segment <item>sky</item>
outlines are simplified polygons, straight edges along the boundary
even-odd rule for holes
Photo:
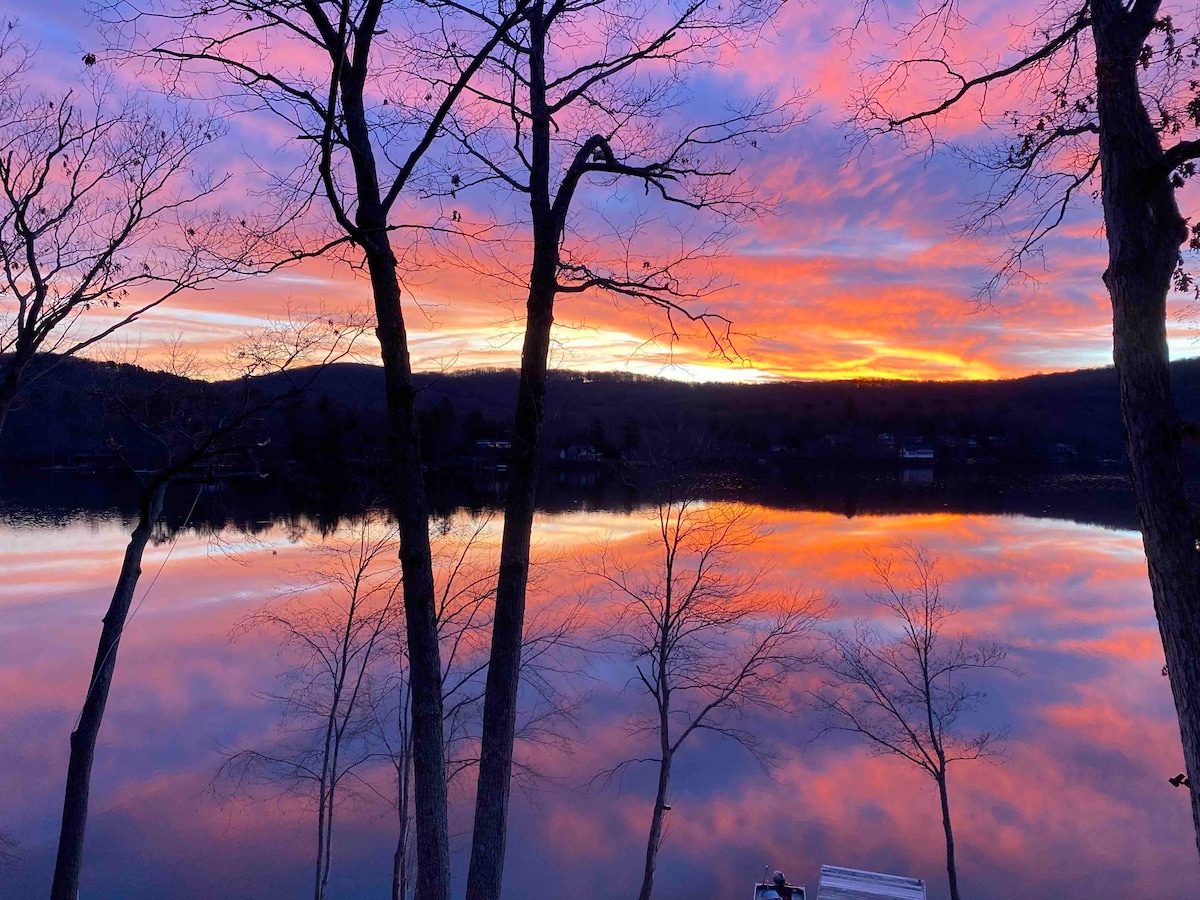
[[[788,4],[761,40],[698,76],[681,115],[690,115],[764,91],[806,91],[805,121],[742,157],[742,170],[757,189],[778,201],[770,215],[742,224],[707,267],[721,287],[701,304],[732,321],[736,351],[719,355],[703,335],[686,331],[671,341],[660,311],[598,295],[562,296],[557,307],[552,365],[577,370],[622,370],[682,379],[741,380],[859,378],[990,379],[1111,364],[1111,316],[1101,278],[1106,256],[1097,202],[1085,196],[1047,246],[1045,265],[1034,264],[1037,283],[1013,287],[982,309],[973,299],[1007,241],[1001,230],[963,236],[955,225],[982,187],[981,178],[950,150],[915,155],[884,139],[854,153],[843,121],[860,62],[883,45],[865,39],[853,52],[834,36],[847,13],[840,4]],[[249,331],[293,309],[362,310],[369,304],[369,284],[353,267],[326,261],[309,261],[273,273],[177,297],[147,316],[101,353],[135,353],[153,363],[163,342],[179,336],[220,375],[227,349]],[[421,269],[407,273],[406,311],[416,368],[511,367],[519,362],[523,296],[519,284],[495,278],[487,254],[459,247],[457,258],[423,259]],[[23,4],[5,0],[0,6],[43,51],[35,78],[52,91],[82,76],[80,57],[102,40],[76,1],[46,0],[35,17],[22,12]],[[287,137],[277,124],[254,114],[231,118],[208,163],[239,187],[253,180]],[[970,57],[1004,52],[1009,21],[1020,21],[1023,4],[1007,5],[1003,22],[984,5],[966,5],[977,27],[961,36],[956,51]],[[1172,353],[1176,358],[1195,355],[1197,332],[1183,297],[1173,297],[1169,312]],[[457,199],[472,222],[512,209],[479,190]],[[969,115],[948,123],[948,134],[970,146],[989,136]],[[621,213],[633,194],[593,194],[587,215]],[[638,241],[656,249],[670,245],[673,218],[650,222]],[[146,75],[126,64],[115,72],[131,88],[145,83]],[[524,268],[519,242],[504,251],[515,272]],[[359,347],[363,360],[377,358],[369,336]]]

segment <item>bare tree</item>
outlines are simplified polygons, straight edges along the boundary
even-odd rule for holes
[[[696,0],[659,7],[636,0],[531,0],[515,27],[503,28],[504,5],[482,10],[456,0],[441,0],[444,28],[426,43],[424,55],[433,73],[465,71],[474,58],[456,48],[479,44],[463,34],[504,32],[504,37],[464,91],[475,101],[452,110],[445,123],[459,147],[429,190],[446,197],[481,184],[514,198],[521,204],[519,231],[529,256],[515,264],[509,252],[495,260],[502,278],[525,294],[525,326],[506,501],[467,900],[490,900],[500,895],[531,541],[555,301],[561,296],[601,291],[660,308],[674,337],[678,322],[688,321],[707,334],[717,351],[732,355],[730,322],[703,304],[715,282],[704,269],[738,221],[760,213],[768,204],[738,172],[739,156],[795,122],[798,98],[761,95],[699,123],[684,113],[690,70],[713,63],[719,53],[751,35],[772,12],[774,3],[719,3]],[[677,229],[678,244],[669,250],[650,250],[650,224]],[[621,192],[626,188],[642,193],[648,205],[626,216],[623,211],[639,205]],[[430,88],[443,92],[450,83],[435,74]],[[673,215],[706,212],[704,224]],[[582,207],[590,192],[595,208]]]
[[[90,790],[90,779],[98,736],[112,684],[120,641],[127,625],[141,574],[144,550],[154,538],[169,486],[188,472],[219,459],[246,454],[255,444],[253,433],[263,414],[281,401],[304,391],[324,366],[345,356],[361,328],[335,326],[323,319],[316,323],[274,327],[248,341],[236,355],[244,376],[232,395],[214,395],[214,385],[177,376],[166,385],[158,381],[145,395],[109,394],[113,418],[126,420],[137,439],[112,445],[139,482],[139,512],[103,623],[91,677],[78,718],[70,736],[70,751],[60,834],[52,890],[53,900],[74,900],[78,895]],[[255,388],[251,375],[284,372],[292,379],[288,390],[265,397]],[[301,361],[318,363],[299,380],[288,370]]]
[[[397,837],[393,860],[391,887],[391,900],[407,900],[416,870],[412,829],[412,788],[413,752],[411,723],[411,692],[402,670],[395,676],[392,694],[396,699],[390,718],[381,716],[376,720],[377,732],[380,736],[384,754],[394,768],[395,786],[395,810],[397,818]]]
[[[496,578],[495,545],[484,538],[492,517],[486,516],[459,523],[448,522],[434,532],[433,555],[436,582],[439,586],[438,615],[442,644],[447,780],[450,784],[479,767],[481,752],[481,722],[489,660]],[[544,774],[535,764],[521,759],[521,749],[568,751],[577,708],[583,699],[573,687],[584,651],[578,641],[580,608],[548,599],[531,618],[522,643],[520,678],[522,688],[514,734],[518,753],[514,763],[514,780],[530,790],[542,780]],[[401,727],[394,740],[387,740],[387,729],[381,729],[401,787],[399,810],[409,806],[401,773],[412,765],[405,755],[407,730]],[[407,654],[399,633],[394,657],[403,689]],[[534,583],[538,574],[555,564],[545,558],[534,564]],[[409,698],[402,691],[392,719],[402,715]],[[400,853],[404,845],[398,840],[396,872],[402,872]],[[402,826],[401,841],[412,825]],[[393,877],[394,889],[401,889],[398,878]]]
[[[99,66],[89,70],[82,85],[56,95],[37,91],[30,86],[37,55],[20,44],[10,29],[0,40],[0,430],[24,383],[52,368],[53,360],[34,361],[38,354],[54,354],[56,360],[77,354],[135,321],[173,296],[252,269],[256,244],[236,222],[201,200],[221,187],[226,179],[204,171],[202,155],[223,130],[215,119],[172,110],[159,111],[143,97],[123,92]]]
[[[491,517],[484,516],[461,525],[447,520],[437,529],[430,548],[437,594],[437,619],[441,649],[445,756],[447,784],[468,765],[456,751],[464,738],[470,702],[464,697],[464,688],[478,677],[479,662],[467,662],[464,672],[463,657],[471,658],[481,642],[478,630],[487,624],[486,606],[493,597],[494,568],[484,556],[482,544]],[[396,849],[393,855],[392,900],[406,900],[413,877],[413,753],[411,667],[405,630],[395,627],[390,634],[388,688],[386,693],[392,704],[380,707],[373,729],[381,748],[377,753],[389,761],[395,773],[395,806],[398,823]]]
[[[822,595],[769,591],[763,582],[763,572],[752,570],[740,556],[765,533],[746,506],[706,505],[687,499],[664,501],[654,510],[649,559],[629,559],[609,544],[584,562],[585,573],[597,581],[596,597],[616,612],[610,633],[635,666],[631,682],[650,700],[650,709],[630,722],[632,733],[652,738],[658,754],[624,761],[600,776],[603,781],[618,777],[634,763],[652,762],[659,768],[639,900],[651,899],[657,858],[663,840],[665,814],[669,807],[673,762],[685,743],[700,731],[735,741],[766,765],[771,749],[739,721],[753,711],[788,710],[787,676],[815,659],[804,639],[828,610]]]
[[[314,900],[325,898],[331,869],[334,821],[343,782],[372,757],[371,711],[379,701],[372,694],[378,688],[375,670],[386,651],[387,636],[396,623],[397,581],[394,571],[394,532],[367,516],[347,538],[320,542],[313,549],[317,560],[302,572],[301,587],[240,622],[237,631],[265,630],[279,634],[281,650],[289,655],[289,666],[282,678],[284,693],[266,695],[284,708],[285,743],[267,751],[241,750],[232,755],[223,766],[223,775],[241,780],[261,777],[313,795],[317,806]]]
[[[640,298],[669,297],[676,272],[627,263],[636,276],[598,270],[577,260],[563,267],[558,241],[578,182],[590,173],[632,179],[663,198],[695,206],[750,208],[746,192],[711,192],[711,184],[732,184],[727,167],[696,163],[721,144],[752,144],[781,123],[767,100],[755,101],[708,128],[686,128],[651,154],[639,153],[638,124],[657,121],[693,52],[711,62],[733,33],[766,14],[759,5],[692,3],[672,12],[667,22],[639,27],[640,6],[594,14],[603,29],[593,61],[549,76],[547,49],[560,30],[564,46],[576,44],[594,4],[521,0],[493,16],[490,3],[419,4],[411,21],[380,0],[282,5],[264,0],[185,1],[140,9],[114,0],[105,16],[112,25],[132,31],[135,51],[167,64],[173,83],[182,86],[197,72],[222,71],[239,107],[270,110],[294,128],[313,152],[283,180],[300,209],[322,195],[340,236],[329,244],[349,243],[372,281],[398,476],[393,506],[400,525],[409,649],[412,656],[419,893],[422,900],[448,898],[449,868],[435,614],[435,598],[428,544],[428,506],[422,481],[413,384],[394,243],[400,199],[419,181],[418,165],[475,78],[487,66],[492,81],[515,86],[511,111],[525,135],[516,139],[516,157],[529,162],[528,181],[535,233],[527,332],[505,541],[501,560],[472,867],[469,892],[473,900],[499,895],[503,855],[533,491],[553,298],[561,291],[607,287]],[[600,112],[597,128],[571,148],[552,203],[551,130],[571,108]],[[652,79],[637,92],[648,98],[640,118],[613,102],[615,88],[633,66],[659,62],[663,81]],[[426,44],[445,48],[439,59],[414,55],[413,34],[426,27]],[[670,308],[706,323],[719,321],[668,302]],[[623,143],[614,134],[622,128],[632,137]],[[487,89],[471,92],[488,103]]]
[[[401,605],[395,598],[395,565],[386,562],[395,550],[396,532],[368,516],[348,539],[330,538],[315,544],[316,563],[301,570],[299,586],[239,623],[238,632],[265,630],[279,635],[289,664],[281,677],[285,691],[266,695],[284,710],[277,739],[269,747],[235,750],[224,763],[217,780],[231,782],[235,794],[265,784],[313,798],[318,836],[314,897],[326,897],[332,854],[335,808],[343,797],[363,793],[383,796],[372,766],[384,761],[394,776],[398,831],[392,866],[392,896],[397,900],[408,897],[413,871],[413,763],[411,675]],[[431,544],[438,595],[438,625],[442,648],[445,722],[443,730],[448,784],[478,764],[478,728],[495,581],[494,546],[487,540],[490,516],[460,522],[449,521],[435,531]],[[525,707],[517,739],[531,744],[562,743],[576,703],[560,676],[562,663],[573,653],[574,616],[570,610],[531,629],[522,677],[536,694]]]
[[[496,584],[496,546],[484,533],[491,525],[490,514],[447,525],[436,533],[434,548],[435,574],[439,587],[439,620],[442,633],[448,780],[477,767],[482,754],[481,724],[490,654]],[[540,608],[532,615],[522,642],[518,715],[515,732],[516,742],[530,748],[552,746],[564,751],[570,747],[569,731],[580,700],[572,686],[585,650],[577,641],[581,606],[542,593]],[[533,591],[559,560],[544,556],[531,562],[531,587]],[[529,786],[542,776],[534,765],[516,760],[514,777]]]
[[[825,685],[814,694],[816,705],[825,715],[824,731],[844,731],[856,735],[874,754],[898,756],[921,769],[934,780],[938,788],[946,847],[946,860],[951,900],[960,900],[948,787],[949,764],[995,757],[1005,733],[985,729],[964,734],[962,717],[977,710],[987,695],[969,682],[970,676],[982,670],[1005,668],[1006,649],[1000,645],[949,632],[951,619],[959,611],[942,596],[943,578],[937,570],[937,560],[926,550],[910,542],[897,545],[889,555],[868,555],[877,589],[867,595],[890,620],[879,630],[860,619],[849,632],[835,631],[829,634],[830,647],[823,660],[828,677]]]
[[[422,900],[449,900],[450,872],[436,603],[428,534],[430,516],[421,460],[419,427],[396,241],[399,230],[414,234],[410,222],[401,222],[406,194],[422,160],[470,80],[524,11],[526,0],[519,0],[468,53],[469,59],[439,91],[413,90],[414,81],[404,63],[411,57],[412,12],[418,20],[421,3],[410,7],[378,0],[305,0],[299,4],[266,0],[171,0],[143,5],[113,0],[103,3],[101,14],[125,49],[163,66],[171,83],[186,92],[193,78],[222,77],[225,100],[236,110],[270,113],[300,138],[285,148],[285,159],[298,146],[308,151],[295,167],[279,174],[274,192],[292,207],[280,218],[299,221],[318,201],[328,212],[330,234],[312,241],[319,250],[343,249],[348,263],[369,274],[384,373],[392,455],[396,469],[392,506],[399,526],[407,640],[410,654],[418,868],[417,896]]]
[[[978,58],[963,57],[962,48],[979,48],[981,40],[959,38],[972,27],[958,0],[939,0],[919,6],[914,21],[900,30],[897,54],[870,67],[856,100],[856,119],[867,135],[891,134],[929,148],[939,143],[943,119],[958,110],[981,114],[985,124],[1007,135],[1000,145],[969,152],[969,158],[993,176],[992,189],[983,197],[975,220],[984,225],[999,221],[1018,237],[988,288],[993,289],[1027,274],[1026,263],[1041,257],[1048,239],[1082,199],[1100,196],[1109,262],[1102,276],[1113,310],[1114,352],[1126,446],[1149,571],[1149,579],[1180,727],[1187,772],[1193,782],[1200,778],[1200,566],[1195,515],[1187,498],[1180,457],[1184,432],[1172,394],[1166,321],[1166,300],[1172,288],[1195,292],[1196,280],[1184,265],[1181,246],[1200,249],[1200,230],[1181,214],[1176,194],[1195,173],[1200,150],[1200,109],[1194,72],[1200,53],[1195,17],[1186,9],[1164,10],[1161,0],[1052,0],[1015,40],[1006,33],[1002,50],[984,50]],[[1197,846],[1200,850],[1200,793],[1191,794]],[[860,24],[869,24],[878,3],[862,0]],[[1009,98],[1001,109],[987,98],[1000,95]]]

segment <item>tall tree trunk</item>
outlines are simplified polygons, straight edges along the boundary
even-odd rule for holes
[[[21,389],[23,377],[34,355],[31,348],[24,347],[25,341],[20,341],[17,348],[0,370],[0,434],[2,434],[7,417]]]
[[[499,566],[495,612],[486,687],[473,843],[467,900],[496,900],[500,895],[505,847],[507,806],[509,800],[532,529],[536,497],[538,460],[540,451],[553,297],[537,296],[531,291],[523,356]]]
[[[1127,453],[1149,572],[1149,578],[1181,733],[1186,769],[1192,782],[1200,786],[1200,557],[1180,459],[1181,429],[1172,394],[1166,328],[1166,299],[1186,229],[1166,173],[1161,171],[1162,148],[1140,96],[1137,59],[1149,28],[1114,0],[1093,0],[1093,30],[1097,51],[1097,97],[1103,204],[1110,260],[1105,276],[1113,307],[1114,361],[1118,379]],[[1200,792],[1191,792],[1193,820],[1200,850]]]
[[[639,900],[651,900],[658,853],[662,842],[665,810],[669,787],[672,758],[669,752],[664,755],[660,765],[658,784],[647,845],[643,878],[639,894]]]
[[[424,484],[411,364],[400,306],[400,292],[394,257],[389,247],[382,251],[374,250],[367,253],[375,297],[377,328],[383,362],[392,448],[396,458],[393,510],[400,536],[400,556],[412,695],[412,721],[418,900],[449,900],[450,871],[446,779],[443,734],[442,678],[429,533],[428,502]]]
[[[324,866],[321,875],[319,895],[320,900],[326,897],[331,869],[332,838],[335,812],[336,773],[330,785],[328,796],[326,824],[324,838]]]
[[[332,748],[335,732],[336,698],[335,703],[327,716],[321,774],[318,784],[318,807],[317,834],[318,840],[314,879],[314,900],[323,900],[324,892],[323,873],[325,869],[326,852],[328,843],[327,834],[327,811],[331,808],[332,780],[333,775],[331,770]]]
[[[342,106],[354,167],[358,204],[355,214],[358,243],[363,249],[371,281],[384,376],[391,446],[395,461],[392,506],[400,537],[400,556],[412,694],[412,722],[417,865],[417,900],[450,900],[450,870],[446,775],[443,736],[442,676],[436,614],[436,601],[429,536],[429,508],[424,482],[415,391],[395,255],[390,244],[387,224],[363,100],[363,87],[358,72],[346,72],[343,79]]]
[[[532,142],[530,207],[533,227],[533,252],[518,396],[498,573],[496,603],[486,684],[471,858],[466,900],[498,900],[501,894],[529,564],[531,537],[535,507],[554,299],[557,291],[558,235],[550,200],[550,117],[545,98],[543,3],[537,2],[530,9]]]
[[[407,888],[404,871],[406,862],[404,844],[406,837],[405,830],[402,826],[393,857],[393,866],[391,888],[391,900],[406,900],[407,894]]]
[[[319,800],[317,830],[318,841],[315,865],[313,889],[314,900],[322,900],[322,875],[324,859],[325,837],[325,824],[327,804],[327,776],[324,771],[318,785]]]
[[[402,721],[401,732],[402,761],[398,771],[397,813],[399,822],[399,829],[393,863],[391,900],[406,900],[408,892],[408,840],[409,818],[409,778],[411,754],[408,741],[404,734],[403,719],[405,715],[405,707],[401,705],[399,715]]]
[[[17,396],[19,385],[17,375],[9,365],[0,379],[0,433],[2,435],[7,416]]]
[[[113,595],[104,618],[91,678],[77,726],[70,736],[70,751],[59,843],[51,893],[52,900],[77,900],[88,811],[90,779],[98,736],[111,686],[119,645],[141,572],[142,556],[161,513],[166,487],[164,483],[148,488],[142,494],[138,523],[131,535]]]
[[[946,862],[950,895],[951,900],[960,900],[957,877],[954,840],[951,819],[945,771],[937,778],[946,846]]]

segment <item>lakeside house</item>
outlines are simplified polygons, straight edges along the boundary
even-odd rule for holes
[[[603,458],[602,453],[590,444],[576,444],[560,451],[559,456],[560,460],[578,463],[593,463],[600,462]]]
[[[905,460],[920,460],[933,462],[935,456],[935,452],[932,445],[925,442],[918,441],[906,443],[902,448],[900,452],[900,459]]]

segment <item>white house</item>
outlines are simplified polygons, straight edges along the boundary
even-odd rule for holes
[[[905,444],[900,451],[900,458],[906,460],[927,460],[932,461],[935,455],[933,447],[926,443],[914,442]]]

